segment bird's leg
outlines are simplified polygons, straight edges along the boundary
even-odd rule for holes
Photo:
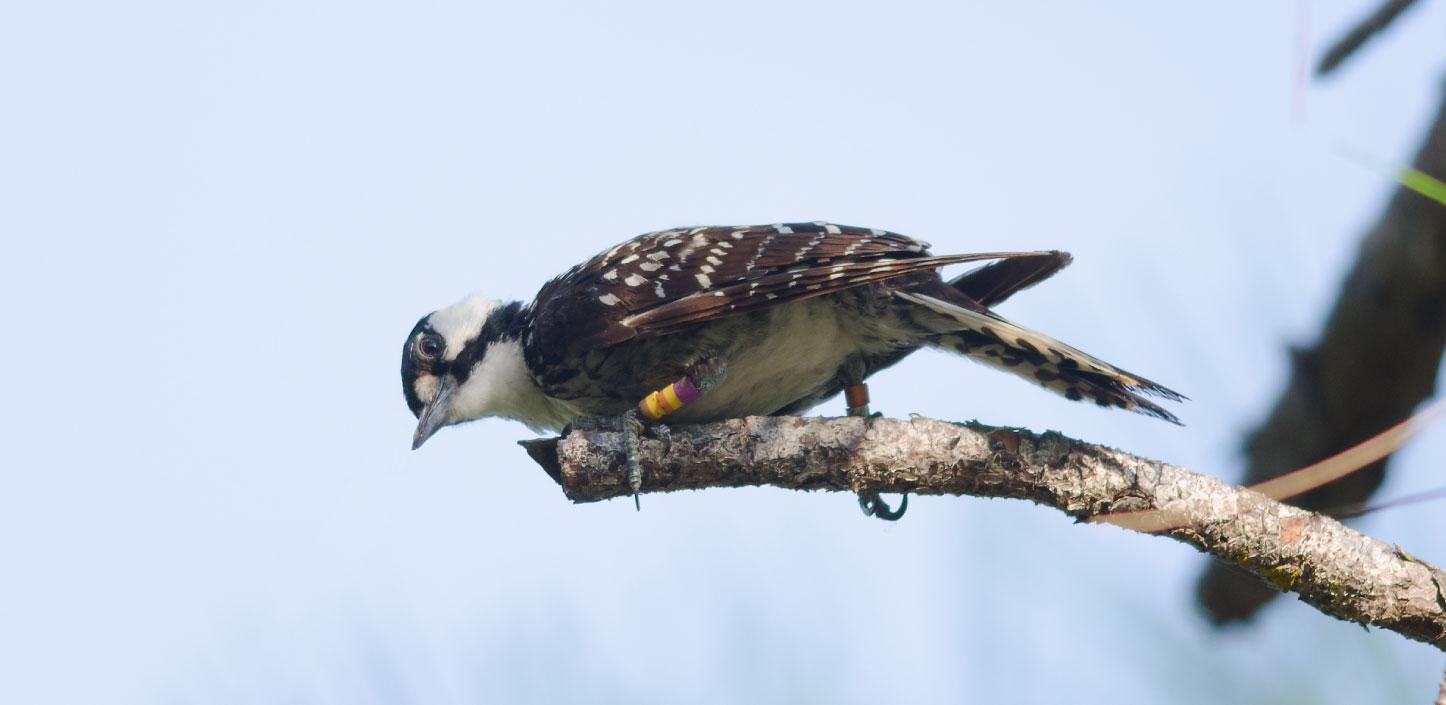
[[[864,367],[861,359],[855,358],[846,363],[842,371],[847,415],[869,418],[870,414],[868,387],[863,381]],[[885,521],[896,521],[904,515],[908,505],[908,495],[903,493],[898,510],[892,510],[877,491],[858,495],[858,501],[861,509],[866,516],[874,516]]]
[[[671,448],[671,433],[669,428],[660,422],[662,418],[688,405],[721,382],[726,373],[726,366],[718,359],[706,358],[690,366],[685,374],[674,382],[645,396],[635,407],[608,422],[607,417],[583,417],[574,422],[574,426],[601,424],[621,432],[629,491],[633,495],[636,507],[640,509],[639,493],[641,489],[642,479],[638,447],[643,430],[647,428],[657,438]]]
[[[630,492],[634,498],[636,507],[640,510],[638,495],[641,485],[641,473],[638,446],[642,432],[645,427],[638,408],[635,407],[617,416],[595,415],[577,416],[562,432],[564,436],[575,430],[599,430],[616,432],[620,434]],[[670,437],[666,433],[662,436],[670,443]]]
[[[628,484],[630,493],[633,497],[636,511],[640,511],[640,503],[639,494],[641,487],[641,472],[638,448],[641,433],[644,428],[643,422],[639,417],[638,409],[634,408],[624,413],[621,417],[622,446],[624,453]]]

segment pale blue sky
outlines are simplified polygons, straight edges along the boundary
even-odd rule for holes
[[[1446,3],[1429,2],[1332,80],[1292,97],[1298,30],[1318,49],[1375,2],[670,3],[18,2],[0,10],[0,212],[8,253],[0,263],[10,388],[0,472],[0,701],[9,703],[950,702],[1212,702],[1389,703],[1429,701],[1444,661],[1435,649],[1331,620],[1286,599],[1250,630],[1211,634],[1193,612],[1190,588],[1203,559],[1171,541],[1089,526],[1020,502],[919,498],[897,526],[864,519],[849,496],[757,490],[712,491],[572,507],[513,443],[529,432],[501,420],[445,431],[416,454],[395,368],[402,340],[417,317],[472,290],[521,299],[576,260],[636,233],[674,225],[823,219],[896,230],[934,242],[937,252],[1061,247],[1076,254],[1073,268],[1005,306],[1004,313],[1189,394],[1184,428],[1059,400],[1010,378],[941,354],[920,354],[874,380],[876,409],[1054,429],[1234,478],[1239,440],[1283,384],[1285,344],[1308,341],[1390,183],[1336,155],[1339,145],[1404,162],[1441,98]],[[1446,561],[1441,505],[1381,513],[1361,526],[1438,564]],[[1439,486],[1446,434],[1435,428],[1402,456],[1386,495]]]

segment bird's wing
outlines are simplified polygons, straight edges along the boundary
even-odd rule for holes
[[[1050,277],[1071,263],[1072,259],[1068,252],[1050,251],[1028,256],[1006,258],[970,271],[950,281],[949,285],[968,296],[985,308],[992,308],[1018,292]]]
[[[762,226],[704,227],[671,230],[643,235],[597,255],[543,287],[534,304],[540,335],[584,349],[606,347],[637,338],[665,335],[725,316],[819,296],[949,264],[1037,253],[992,253],[940,256],[929,255],[927,243],[891,232],[824,223],[797,223]]]

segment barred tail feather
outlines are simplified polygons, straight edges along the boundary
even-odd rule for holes
[[[948,350],[958,352],[982,363],[1024,378],[1073,400],[1091,399],[1101,406],[1111,406],[1133,411],[1179,424],[1178,417],[1140,395],[1148,394],[1175,401],[1184,399],[1182,395],[1154,382],[1116,367],[1043,334],[1012,323],[989,312],[967,308],[929,295],[905,291],[894,291],[895,295],[946,317],[959,325],[959,329],[940,333],[930,344]]]

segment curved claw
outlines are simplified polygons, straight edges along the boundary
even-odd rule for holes
[[[861,509],[866,516],[872,516],[887,521],[896,521],[904,516],[908,505],[908,493],[902,494],[900,504],[897,510],[891,509],[878,492],[865,495],[861,494],[857,497]]]

